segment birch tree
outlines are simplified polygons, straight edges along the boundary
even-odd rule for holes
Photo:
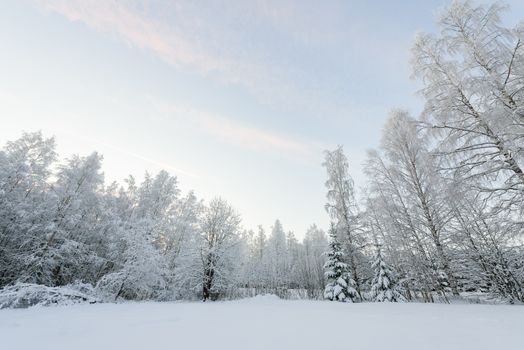
[[[501,20],[504,7],[499,4],[475,6],[469,1],[455,1],[441,15],[437,23],[440,29],[439,35],[419,34],[412,50],[413,76],[422,80],[424,86],[421,92],[426,101],[424,113],[428,126],[435,131],[439,142],[438,153],[445,157],[441,168],[456,177],[470,180],[469,185],[476,190],[499,199],[498,206],[522,209],[521,203],[524,193],[524,105],[524,46],[522,25],[512,29],[503,27]]]

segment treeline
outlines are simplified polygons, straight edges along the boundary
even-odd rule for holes
[[[242,229],[239,215],[224,199],[216,198],[205,204],[191,192],[184,196],[180,194],[176,178],[163,171],[155,176],[147,174],[140,185],[130,176],[123,186],[113,183],[105,186],[101,169],[102,158],[97,152],[85,157],[74,156],[58,164],[53,138],[46,139],[39,133],[31,133],[7,144],[0,153],[0,287],[20,282],[57,286],[72,284],[78,281],[91,284],[108,299],[143,299],[216,298],[240,287],[271,291],[293,288],[307,289],[312,297],[323,288],[323,254],[327,246],[327,239],[323,231],[313,225],[300,243],[291,232],[286,233],[277,219],[268,238],[261,226],[256,234]]]
[[[515,303],[524,299],[524,24],[511,29],[501,26],[502,6],[474,6],[469,2],[455,2],[439,17],[439,35],[419,34],[412,49],[413,75],[423,83],[424,112],[416,119],[403,110],[392,111],[384,127],[379,149],[369,151],[364,169],[369,181],[357,197],[342,147],[325,153],[327,201],[326,209],[331,221],[328,238],[324,230],[312,225],[301,242],[277,220],[267,235],[262,226],[255,232],[242,229],[240,215],[221,197],[204,203],[193,192],[181,195],[176,178],[165,172],[149,175],[138,185],[131,176],[122,184],[104,184],[99,153],[84,157],[74,156],[59,163],[53,139],[46,139],[39,133],[24,134],[20,139],[9,143],[0,151],[0,287],[22,282],[64,287],[77,281],[92,284],[105,299],[160,300],[231,297],[249,293],[305,291],[308,297],[344,301],[446,300],[465,292],[488,293]]]

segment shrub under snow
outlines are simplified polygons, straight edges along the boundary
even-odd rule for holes
[[[33,306],[70,305],[74,304],[91,303],[89,304],[100,302],[100,299],[95,296],[95,292],[92,286],[88,284],[77,283],[61,287],[49,287],[44,285],[40,285],[27,283],[19,283],[6,287],[0,290],[0,309],[9,308],[27,308]]]

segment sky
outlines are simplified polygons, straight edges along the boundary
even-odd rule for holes
[[[428,0],[263,1],[79,0],[3,0],[0,14],[0,145],[19,137],[23,131],[41,131],[47,136],[55,136],[60,157],[97,151],[104,155],[103,171],[107,182],[124,180],[130,174],[141,180],[146,170],[153,173],[164,169],[177,176],[182,191],[194,190],[197,196],[208,200],[218,195],[229,201],[242,215],[244,227],[254,229],[260,223],[268,229],[277,218],[300,238],[312,223],[327,228],[328,218],[324,210],[326,173],[322,166],[323,151],[343,144],[350,163],[350,171],[358,188],[366,185],[362,167],[367,150],[378,146],[382,126],[391,108],[404,108],[417,116],[424,103],[417,94],[420,84],[410,79],[409,50],[417,31],[435,32],[434,17],[450,1]],[[510,26],[524,15],[524,1],[514,0],[505,20]]]

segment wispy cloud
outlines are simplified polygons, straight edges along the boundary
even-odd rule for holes
[[[193,1],[163,1],[71,0],[33,0],[46,10],[60,14],[72,21],[81,22],[94,29],[124,41],[132,47],[151,51],[162,60],[178,69],[206,76],[228,85],[239,86],[263,104],[285,110],[309,111],[317,115],[331,113],[334,103],[326,102],[326,79],[314,74],[316,81],[310,81],[311,69],[287,61],[275,41],[282,40],[288,42],[287,47],[305,47],[309,51],[311,42],[324,43],[334,37],[332,24],[321,30],[319,23],[330,23],[330,17],[326,12],[321,19],[316,16],[317,8],[305,12],[293,1],[286,0],[271,2],[260,0],[252,2],[234,2],[210,1],[205,4]],[[313,29],[312,22],[317,24]]]
[[[340,3],[322,4],[290,0],[263,0],[228,2],[217,0],[203,2],[187,0],[168,1],[154,0],[143,2],[136,0],[33,0],[49,11],[61,14],[72,21],[79,21],[94,29],[126,42],[133,47],[150,51],[162,60],[183,72],[192,72],[227,85],[233,85],[249,95],[253,96],[269,110],[284,113],[299,124],[303,118],[313,123],[327,119],[338,125],[347,125],[360,115],[353,110],[369,95],[354,87],[352,80],[358,79],[364,81],[377,76],[383,77],[400,75],[405,67],[400,63],[404,56],[393,49],[388,41],[369,33],[369,24],[358,18],[359,13],[350,12]],[[382,64],[383,52],[388,52],[388,63]],[[226,134],[226,127],[221,124],[221,133]],[[229,130],[229,139],[234,138]]]
[[[183,176],[196,179],[203,179],[210,180],[210,176],[204,176],[194,171],[179,167],[166,162],[160,161],[151,157],[132,151],[127,148],[110,143],[97,138],[79,134],[78,131],[67,129],[62,129],[57,132],[57,136],[64,137],[74,140],[81,140],[92,147],[96,149],[100,148],[114,152],[122,156],[130,157],[145,163],[155,166],[156,168],[168,171],[177,176]]]
[[[186,170],[179,167],[176,167],[170,164],[156,160],[150,157],[145,156],[114,145],[97,139],[92,138],[88,138],[82,137],[86,140],[92,143],[102,146],[106,148],[127,156],[135,158],[142,161],[153,165],[161,169],[172,172],[176,175],[182,175],[193,178],[197,178],[201,179],[205,177],[192,171]]]
[[[201,74],[212,75],[224,83],[241,85],[255,92],[260,91],[276,75],[269,71],[273,68],[246,57],[247,53],[229,42],[234,40],[228,32],[213,33],[213,29],[199,13],[195,14],[190,2],[178,2],[172,6],[168,1],[166,11],[170,14],[167,18],[159,15],[163,9],[159,5],[152,2],[139,7],[136,2],[109,0],[35,0],[47,10],[61,14],[71,21],[80,21],[95,29],[113,36],[124,41],[131,46],[152,51],[162,60],[171,65]],[[216,37],[223,34],[222,38]]]
[[[300,140],[295,137],[281,134],[244,124],[232,118],[204,111],[178,104],[169,103],[151,96],[147,97],[156,110],[168,118],[182,118],[193,123],[199,128],[219,140],[239,147],[257,152],[269,153],[282,155],[297,160],[301,162],[317,164],[319,156],[326,147],[319,142]]]
[[[98,1],[94,0],[37,0],[38,3],[48,10],[60,13],[70,20],[83,22],[89,26],[101,31],[108,33],[126,41],[129,45],[139,48],[152,50],[162,59],[171,64],[189,66],[200,72],[219,71],[225,71],[229,63],[198,48],[196,43],[192,41],[184,34],[178,32],[174,26],[170,26],[160,21],[148,17],[136,10],[126,2],[111,0]]]

